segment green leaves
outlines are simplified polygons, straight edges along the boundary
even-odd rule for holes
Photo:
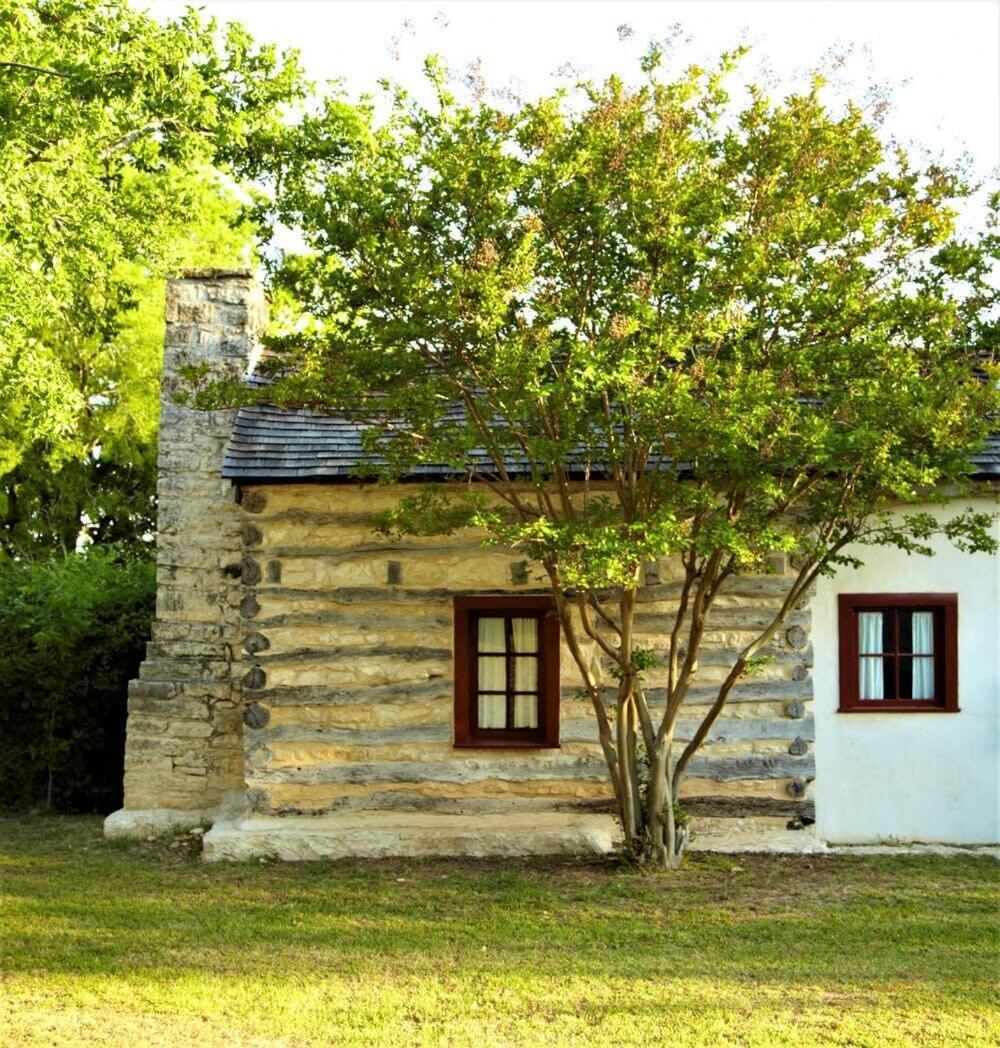
[[[281,152],[283,104],[301,98],[303,87],[295,59],[257,46],[239,26],[224,31],[191,10],[177,21],[160,24],[124,4],[89,0],[0,0],[0,374],[0,545],[25,548],[38,544],[72,547],[85,515],[99,523],[115,504],[113,532],[131,515],[138,535],[150,525],[164,275],[186,266],[247,264],[251,256],[251,231],[233,194],[234,180],[268,175]],[[128,492],[142,476],[141,495],[126,511],[119,489],[99,490],[117,471],[95,466],[95,452],[118,466]]]
[[[859,105],[830,111],[818,76],[807,91],[776,101],[755,87],[741,110],[732,106],[725,80],[741,56],[724,55],[715,69],[692,68],[675,80],[662,79],[655,50],[642,65],[647,80],[635,87],[618,78],[516,107],[461,102],[449,94],[440,60],[428,62],[437,104],[428,108],[397,90],[386,117],[336,104],[299,126],[300,143],[269,217],[300,230],[311,253],[289,264],[277,278],[310,312],[311,331],[275,339],[276,402],[320,407],[364,421],[384,480],[428,466],[470,478],[490,499],[472,510],[466,492],[444,487],[394,513],[392,526],[424,533],[472,522],[494,542],[543,562],[566,587],[591,591],[634,588],[642,562],[681,555],[695,566],[716,555],[734,571],[766,570],[770,553],[780,549],[822,562],[854,539],[923,543],[918,520],[889,525],[881,507],[933,499],[944,484],[960,484],[998,406],[996,386],[975,378],[969,342],[993,306],[986,276],[996,251],[995,232],[962,241],[954,235],[955,202],[971,191],[958,173],[936,165],[923,170],[883,142]],[[955,540],[989,549],[986,530],[955,524]]]
[[[58,810],[105,810],[120,803],[122,755],[128,679],[135,675],[142,660],[155,602],[155,565],[147,551],[137,556],[108,546],[80,556],[9,560],[0,551],[0,632],[6,640],[0,652],[0,785],[7,807],[27,809],[48,803]]]

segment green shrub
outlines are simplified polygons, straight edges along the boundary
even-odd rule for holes
[[[62,811],[106,812],[121,806],[127,682],[136,675],[148,635],[155,602],[155,566],[150,558],[96,547],[83,554],[30,561],[0,560],[0,808],[19,810],[41,807]]]

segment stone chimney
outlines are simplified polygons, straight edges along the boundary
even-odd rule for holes
[[[235,412],[230,410],[203,412],[175,403],[172,395],[181,387],[180,370],[186,365],[207,365],[212,376],[244,375],[266,321],[267,307],[263,289],[249,271],[191,271],[168,282],[158,465],[157,596],[155,621],[147,656],[129,690],[123,809],[109,816],[104,828],[109,835],[147,832],[194,824],[211,816],[227,791],[244,789],[244,759],[238,665],[240,545],[235,489],[219,475]]]

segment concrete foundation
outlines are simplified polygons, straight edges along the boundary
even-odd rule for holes
[[[618,838],[617,824],[611,816],[550,813],[541,812],[525,818],[506,815],[458,815],[363,812],[350,815],[328,815],[315,817],[250,815],[233,821],[218,821],[205,837],[203,856],[206,861],[270,858],[285,860],[451,856],[472,857],[546,855],[603,855],[615,850]]]
[[[109,838],[144,838],[168,834],[198,826],[207,826],[213,823],[216,813],[215,809],[196,809],[188,810],[166,809],[142,809],[132,810],[122,808],[108,815],[104,821],[103,828],[104,835]]]

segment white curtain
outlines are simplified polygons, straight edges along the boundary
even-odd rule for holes
[[[496,691],[502,694],[490,695],[478,694],[478,727],[483,728],[505,728],[506,721],[506,657],[502,655],[492,656],[488,655],[478,657],[478,692]],[[501,651],[503,620],[484,620],[480,619],[480,635],[482,636],[484,622],[499,622],[501,630]]]
[[[480,653],[488,652],[505,653],[505,647],[504,618],[496,618],[480,617],[478,621],[478,649]]]
[[[519,657],[515,659],[514,688],[515,692],[536,692],[538,687],[538,662],[537,657],[531,656],[529,657]]]
[[[507,670],[505,620],[501,618],[480,617],[478,621],[478,727],[486,729],[506,728],[506,694],[489,695],[482,692],[507,692]],[[513,618],[512,623],[512,650],[516,653],[538,652],[538,620],[534,618]],[[538,655],[515,657],[513,688],[516,692],[538,692]],[[514,700],[514,728],[536,728],[538,724],[538,694],[518,694]]]
[[[506,692],[506,657],[502,656],[480,656],[478,662],[478,691],[489,691]]]
[[[534,618],[513,618],[512,626],[513,651],[517,653],[535,652],[539,649],[537,639],[538,633],[538,620]]]
[[[913,612],[912,617],[912,650],[914,655],[933,655],[933,612]],[[917,699],[934,699],[934,658],[914,658],[912,676],[912,698]]]
[[[859,672],[859,698],[871,700],[884,698],[884,685],[883,662],[882,657],[865,657],[866,653],[882,652],[883,615],[881,612],[859,612],[859,652],[861,656]]]
[[[502,695],[482,695],[478,695],[478,727],[484,729],[498,728],[502,729],[506,727],[506,697]]]
[[[533,695],[516,695],[514,701],[514,728],[538,728],[537,696]]]
[[[513,652],[538,652],[538,620],[534,618],[513,618],[512,623]],[[519,657],[514,660],[514,691],[519,692],[537,692],[538,684],[538,656],[530,657]],[[517,694],[514,700],[514,728],[538,728],[538,701],[535,694],[527,695]]]

